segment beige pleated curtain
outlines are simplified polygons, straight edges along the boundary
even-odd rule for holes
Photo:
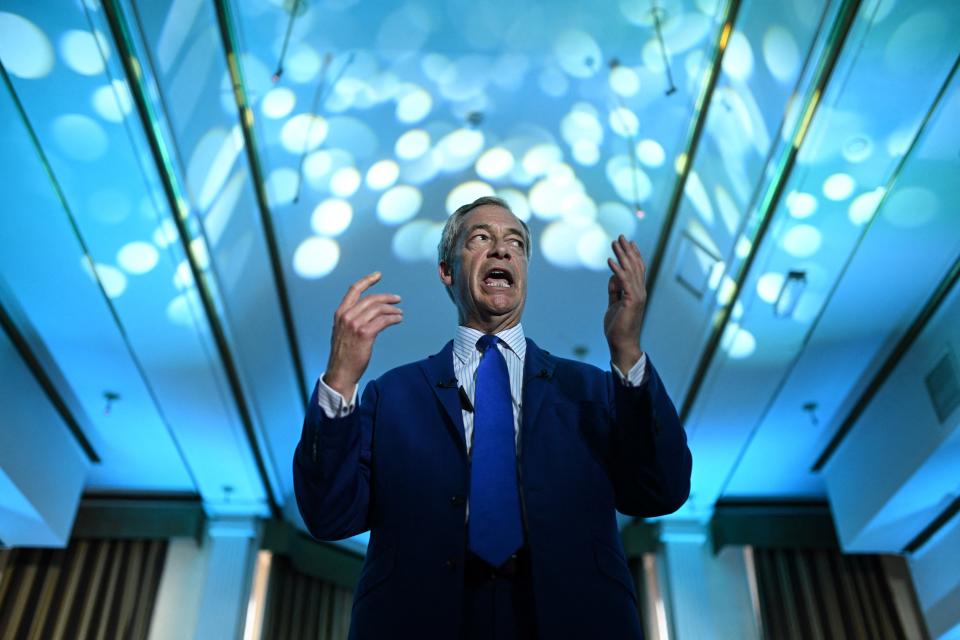
[[[0,639],[82,640],[146,639],[168,544],[164,541],[96,540],[76,540],[66,549],[18,549],[0,550]]]
[[[348,635],[352,602],[352,591],[297,571],[286,557],[275,555],[272,560],[262,636],[263,640],[345,640]]]

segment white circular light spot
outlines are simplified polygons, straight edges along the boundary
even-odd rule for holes
[[[515,161],[511,152],[503,147],[493,147],[482,154],[477,160],[475,169],[478,175],[482,178],[489,180],[494,180],[502,178],[508,174],[513,168]]]
[[[579,164],[583,166],[593,166],[600,160],[600,149],[596,144],[588,140],[578,140],[573,146],[571,151],[574,160]]]
[[[799,65],[800,58],[797,45],[791,33],[783,27],[775,26],[768,29],[763,39],[763,49],[766,65],[775,79],[782,83],[792,82]]]
[[[290,168],[283,167],[271,171],[266,181],[266,188],[269,204],[272,206],[287,204],[293,201],[297,191],[299,178],[296,171]]]
[[[873,217],[886,192],[885,188],[879,186],[877,189],[862,194],[858,196],[852,201],[848,210],[848,216],[851,222],[856,226],[860,226],[870,221]]]
[[[44,77],[52,70],[54,63],[53,49],[45,34],[30,21],[16,14],[0,12],[0,57],[6,70],[12,75],[25,79],[35,79]]]
[[[179,290],[183,290],[193,286],[194,280],[189,264],[186,260],[182,260],[175,270],[173,281],[175,287]]]
[[[577,268],[581,266],[580,257],[578,251],[578,245],[585,229],[564,221],[556,221],[548,224],[540,235],[541,250],[548,262],[556,266],[564,268]]]
[[[108,138],[102,126],[88,116],[73,114],[68,114],[57,117],[52,124],[53,135],[62,150],[73,159],[88,162],[98,159],[106,153],[108,146]]]
[[[606,170],[607,177],[621,200],[633,203],[640,203],[649,198],[652,192],[652,183],[647,175],[641,168],[632,166],[629,158],[624,155],[618,155],[607,161]]]
[[[416,159],[420,157],[429,150],[431,142],[430,135],[425,131],[421,129],[414,129],[405,133],[399,137],[395,145],[395,153],[399,159],[408,160]]]
[[[190,289],[174,297],[167,306],[166,311],[167,317],[173,324],[186,327],[194,326],[195,318],[203,317],[203,311],[198,293],[195,289]]]
[[[636,94],[640,88],[640,83],[639,76],[632,68],[624,66],[617,66],[610,72],[609,83],[614,92],[624,97],[630,97]]]
[[[420,190],[410,185],[399,185],[391,188],[382,194],[377,205],[377,216],[384,224],[395,225],[408,221],[418,213],[422,205],[422,196]]]
[[[263,97],[260,105],[262,113],[267,117],[273,119],[278,119],[283,118],[290,114],[295,106],[296,102],[296,96],[293,91],[285,87],[277,87],[267,92]]]
[[[740,237],[737,241],[735,248],[735,252],[738,258],[744,259],[749,255],[752,248],[752,242],[744,237]]]
[[[432,223],[424,220],[414,220],[408,222],[398,229],[392,240],[392,249],[395,256],[400,259],[409,262],[416,261],[433,256],[424,256],[423,248],[425,237],[431,232]]]
[[[841,201],[850,197],[855,189],[855,181],[850,175],[843,173],[836,173],[827,178],[823,184],[823,193],[829,199],[836,201]]]
[[[351,204],[345,200],[332,198],[323,201],[316,206],[311,217],[311,227],[319,236],[334,237],[339,235],[347,229],[352,221],[353,211]]]
[[[347,166],[339,169],[332,174],[330,181],[330,190],[332,194],[341,198],[348,198],[356,192],[360,185],[362,179],[357,169],[351,166]]]
[[[159,226],[157,227],[152,235],[153,242],[160,248],[165,248],[178,240],[178,233],[175,224],[171,219],[168,218],[163,220]]]
[[[303,169],[304,175],[314,187],[322,184],[322,179],[328,175],[332,170],[334,166],[334,158],[330,151],[326,150],[320,150],[309,154],[304,158]]]
[[[460,128],[450,133],[439,140],[435,150],[435,159],[440,169],[450,172],[459,171],[469,166],[484,147],[484,136],[480,131],[464,128]]]
[[[630,138],[636,135],[639,129],[639,121],[636,115],[629,109],[622,107],[618,107],[610,111],[609,122],[611,130],[616,134],[622,137]]]
[[[446,206],[448,214],[452,214],[459,207],[472,202],[481,197],[495,195],[495,191],[489,184],[479,181],[467,181],[458,185],[451,190],[446,200]]]
[[[143,274],[148,272],[155,267],[159,259],[159,255],[155,247],[148,242],[136,241],[127,244],[121,248],[117,255],[117,261],[120,266],[129,273],[134,274]]]
[[[303,241],[294,252],[293,263],[295,272],[302,277],[308,279],[316,279],[324,277],[333,271],[339,262],[340,250],[338,243],[332,239],[324,237],[310,237]]]
[[[560,70],[553,66],[548,66],[542,70],[538,78],[538,83],[541,89],[546,95],[556,98],[562,97],[567,91],[569,87],[569,83],[566,76]]]
[[[611,238],[608,237],[603,228],[595,224],[591,224],[582,232],[576,248],[578,258],[584,267],[595,270],[602,270],[607,269],[607,259],[611,254]]]
[[[756,349],[756,340],[752,333],[742,327],[737,323],[729,323],[723,334],[721,341],[721,345],[731,358],[736,359],[743,359],[748,357],[754,353]]]
[[[396,162],[389,160],[382,160],[373,164],[368,170],[366,176],[366,186],[372,190],[379,191],[389,188],[395,184],[399,176],[399,168]]]
[[[68,67],[80,74],[89,76],[101,74],[104,70],[104,62],[101,52],[101,45],[105,55],[109,50],[104,36],[97,31],[96,37],[88,31],[70,30],[63,34],[59,43],[60,53]]]
[[[300,84],[313,82],[320,73],[322,62],[321,58],[313,48],[304,43],[300,43],[292,49],[284,62],[284,78]]]
[[[656,168],[662,166],[665,161],[665,152],[662,146],[654,140],[650,139],[640,140],[636,147],[638,159],[645,165],[652,168]]]
[[[773,304],[777,299],[783,286],[784,280],[783,274],[774,272],[768,272],[759,277],[756,285],[757,295],[765,302]]]
[[[96,264],[94,267],[96,273],[96,277],[99,281],[106,295],[111,299],[116,298],[123,294],[127,285],[127,279],[123,272],[113,266],[102,264]]]
[[[631,238],[636,230],[637,222],[637,217],[627,206],[619,202],[609,201],[601,204],[597,207],[596,221],[610,238],[615,238],[622,234],[627,238]]]
[[[521,191],[510,188],[497,190],[496,196],[506,201],[513,214],[519,219],[525,222],[529,220],[531,214],[528,202],[526,197]]]
[[[816,199],[813,195],[804,192],[792,191],[786,197],[785,203],[791,216],[795,218],[802,219],[810,216],[816,211],[818,204]]]
[[[281,129],[280,137],[282,146],[289,152],[293,154],[298,154],[315,149],[324,141],[328,133],[328,123],[323,117],[311,114],[302,113],[292,117],[285,122]]]
[[[725,74],[735,80],[740,81],[747,81],[753,72],[754,59],[751,46],[746,36],[741,31],[734,31],[730,37],[722,62],[722,69]]]
[[[818,251],[822,242],[822,236],[820,231],[816,227],[805,224],[798,224],[787,231],[784,235],[782,241],[782,245],[785,251],[795,257],[802,258],[809,257]]]
[[[522,162],[523,168],[530,177],[537,177],[545,174],[554,166],[562,162],[563,158],[563,152],[556,144],[544,143],[533,146],[529,149],[524,156]]]
[[[396,109],[396,117],[399,122],[410,124],[418,122],[427,116],[430,112],[433,105],[433,101],[431,95],[426,91],[421,88],[417,87],[406,92],[398,99]]]
[[[561,133],[565,141],[572,146],[580,142],[588,142],[595,146],[602,142],[604,135],[603,128],[592,106],[584,104],[583,108],[575,108],[565,115],[561,122]]]
[[[595,74],[602,64],[602,53],[598,44],[590,35],[582,31],[572,29],[561,32],[554,42],[554,54],[561,69],[568,74],[577,78],[588,78]]]
[[[94,91],[91,100],[92,106],[97,113],[106,120],[113,122],[121,122],[125,116],[129,114],[132,108],[132,99],[125,81],[115,79],[111,84],[101,87]]]

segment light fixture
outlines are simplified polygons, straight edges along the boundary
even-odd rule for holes
[[[786,277],[774,304],[774,313],[776,317],[790,317],[794,312],[801,296],[806,287],[807,281],[805,271],[797,270],[790,270]]]

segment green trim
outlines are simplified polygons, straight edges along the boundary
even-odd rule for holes
[[[294,568],[303,573],[345,588],[354,588],[359,578],[364,558],[360,555],[333,545],[314,540],[285,521],[269,520],[265,524],[260,548],[289,558]]]
[[[307,388],[304,383],[307,379],[298,346],[299,342],[283,268],[283,262],[276,234],[272,222],[270,207],[265,184],[264,174],[258,153],[258,145],[253,125],[254,115],[248,99],[238,52],[238,40],[228,1],[218,0],[214,2],[219,30],[232,83],[233,91],[238,110],[238,119],[244,140],[252,184],[256,197],[263,235],[268,252],[274,284],[277,296],[302,406],[305,412],[309,401]],[[296,8],[296,3],[291,14],[291,26]]]
[[[730,303],[720,308],[714,318],[712,332],[703,350],[680,411],[681,422],[686,423],[705,380],[735,306],[734,301],[738,299],[772,221],[795,164],[803,140],[820,104],[827,84],[830,79],[860,6],[862,0],[844,0],[825,45],[824,52],[814,73],[812,85],[804,98],[803,106],[799,113],[803,114],[796,122],[794,133],[781,151],[781,156],[775,164],[777,169],[760,201],[760,205],[751,221],[753,228],[746,231],[744,235],[749,237],[751,248],[749,253],[738,266]]]
[[[813,549],[839,550],[840,546],[831,512],[826,502],[784,502],[735,500],[717,502],[709,527],[714,554],[727,546],[751,546],[763,548]]]
[[[198,496],[183,497],[124,498],[86,497],[82,500],[74,522],[71,538],[128,539],[167,539],[180,537],[201,538],[206,518]]]
[[[646,553],[656,553],[661,547],[660,537],[661,529],[659,522],[648,522],[641,520],[636,520],[622,529],[620,534],[627,559],[639,558]]]
[[[721,28],[718,30],[712,55],[713,61],[696,102],[693,119],[688,130],[684,154],[686,159],[680,170],[668,203],[665,216],[649,266],[646,278],[648,302],[648,309],[657,281],[657,277],[661,269],[667,246],[678,216],[685,189],[685,185],[691,170],[707,119],[712,99],[720,74],[723,56],[729,42],[740,6],[740,0],[729,0],[726,6]]]
[[[141,121],[152,157],[157,167],[164,194],[205,313],[241,423],[273,516],[278,518],[281,512],[268,471],[266,462],[258,444],[257,434],[237,367],[217,307],[211,287],[191,248],[191,236],[186,223],[188,208],[174,169],[172,156],[164,140],[159,119],[153,110],[143,69],[118,0],[105,0],[102,4],[105,16],[129,85],[134,104]]]

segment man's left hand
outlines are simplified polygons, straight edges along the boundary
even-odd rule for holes
[[[625,376],[641,357],[642,352],[639,345],[640,330],[647,299],[645,280],[646,267],[636,243],[628,240],[622,234],[611,244],[617,261],[608,258],[608,264],[612,272],[608,285],[608,306],[604,319],[604,330],[613,363]]]

